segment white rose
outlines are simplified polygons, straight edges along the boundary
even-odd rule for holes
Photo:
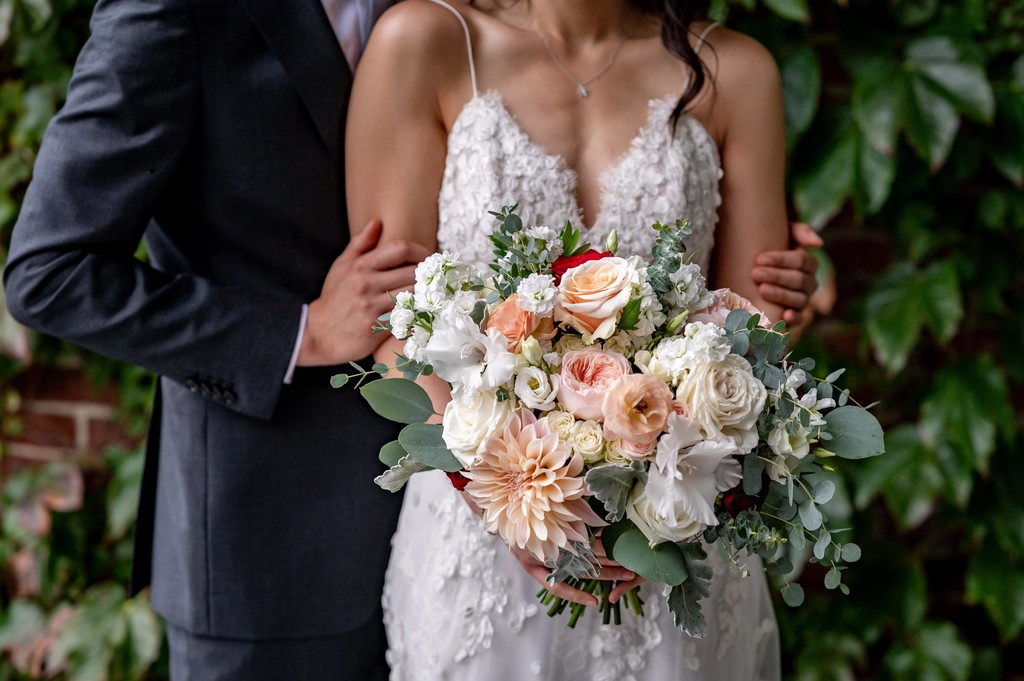
[[[617,352],[627,357],[632,356],[634,349],[633,340],[627,332],[620,331],[608,339],[602,344],[605,351]]]
[[[548,375],[541,367],[530,366],[521,370],[514,383],[514,392],[526,406],[532,409],[543,411],[551,411],[556,405],[556,399],[558,391],[558,375]]]
[[[801,425],[798,421],[793,422],[794,432],[790,434],[786,423],[780,423],[768,435],[767,442],[772,451],[777,455],[780,464],[786,468],[775,465],[768,464],[768,472],[771,478],[781,483],[786,476],[786,472],[795,468],[810,451],[808,439],[809,431]]]
[[[573,351],[582,350],[588,347],[580,336],[572,335],[564,335],[555,343],[554,350],[558,353],[563,356],[569,352]]]
[[[671,521],[673,526],[669,525],[670,520],[657,512],[645,493],[645,484],[638,482],[631,492],[625,513],[627,518],[631,520],[644,535],[652,546],[665,541],[679,542],[691,540],[704,530],[706,526],[695,521],[683,512]]]
[[[656,452],[655,447],[656,441],[648,446],[640,445],[620,440],[606,440],[605,455],[605,459],[608,463],[621,464],[627,464],[637,460],[644,460],[650,458]]]
[[[745,359],[737,355],[729,354],[720,362],[700,364],[689,371],[680,383],[676,398],[685,405],[690,417],[698,423],[706,437],[713,439],[730,438],[743,453],[751,452],[758,442],[756,423],[766,401],[767,392],[763,384],[753,375],[751,367]]]
[[[571,444],[576,422],[575,418],[570,412],[559,410],[550,411],[544,418],[547,422],[551,430],[557,434],[561,440]]]
[[[601,425],[595,421],[588,420],[576,422],[570,442],[574,452],[580,455],[586,464],[593,464],[601,460],[605,443]]]
[[[465,467],[469,468],[477,460],[478,452],[487,439],[500,432],[512,416],[514,400],[499,401],[493,391],[465,391],[458,397],[451,400],[446,407],[442,421],[443,427],[442,436],[446,445]]]

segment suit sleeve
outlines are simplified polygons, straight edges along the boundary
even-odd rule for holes
[[[8,309],[22,323],[122,361],[138,364],[179,382],[243,414],[259,418],[272,416],[299,329],[302,301],[248,289],[216,286],[207,280],[187,274],[160,271],[132,257],[196,128],[202,94],[196,40],[186,0],[99,0],[92,19],[92,33],[76,64],[65,105],[48,127],[14,233],[4,277]]]

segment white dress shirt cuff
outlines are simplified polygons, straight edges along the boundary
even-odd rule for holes
[[[296,366],[299,356],[305,332],[309,308],[309,304],[303,304],[300,319],[299,328],[291,357],[283,382],[285,384],[291,384]]]

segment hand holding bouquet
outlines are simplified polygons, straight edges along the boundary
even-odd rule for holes
[[[362,385],[362,393],[378,413],[408,425],[380,454],[390,468],[376,482],[395,492],[416,472],[440,468],[482,509],[485,526],[510,546],[528,551],[551,569],[551,582],[564,581],[599,597],[605,622],[620,619],[619,605],[608,603],[609,583],[595,580],[599,563],[593,547],[599,535],[609,557],[648,580],[667,585],[667,601],[679,628],[697,637],[705,632],[699,601],[710,593],[711,572],[702,542],[717,542],[735,563],[741,550],[762,556],[769,571],[785,574],[792,568],[783,546],[814,544],[813,559],[830,566],[825,585],[847,591],[841,571],[861,555],[858,546],[834,542],[821,510],[836,489],[825,473],[837,458],[858,459],[883,453],[883,434],[875,418],[833,386],[841,371],[822,379],[812,377],[813,360],[794,361],[787,353],[787,335],[747,301],[729,290],[708,291],[700,268],[686,257],[687,222],[652,226],[659,234],[650,260],[617,257],[614,233],[602,252],[580,242],[581,232],[568,224],[559,232],[544,226],[525,227],[512,206],[498,213],[491,276],[485,281],[455,252],[436,253],[418,267],[414,292],[398,294],[394,310],[382,321],[405,345],[397,365],[406,378],[387,378]],[[440,425],[425,423],[434,414],[428,395],[411,380],[432,372],[449,383],[453,392]],[[570,605],[543,590],[539,595],[555,615]],[[782,596],[793,605],[803,599],[799,585],[787,583]],[[642,602],[634,590],[624,600],[633,611],[642,615]],[[583,614],[584,605],[571,605],[570,626]],[[388,366],[376,365],[371,373],[388,374]]]

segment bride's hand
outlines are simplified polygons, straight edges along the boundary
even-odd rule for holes
[[[597,606],[601,603],[597,597],[563,583],[551,583],[546,579],[552,571],[526,550],[512,547],[511,551],[525,571],[552,594],[565,600],[587,606]],[[644,581],[642,577],[623,567],[606,556],[598,540],[595,550],[600,559],[601,568],[597,579],[621,582],[613,590],[609,598],[612,603],[616,602],[626,593]]]

